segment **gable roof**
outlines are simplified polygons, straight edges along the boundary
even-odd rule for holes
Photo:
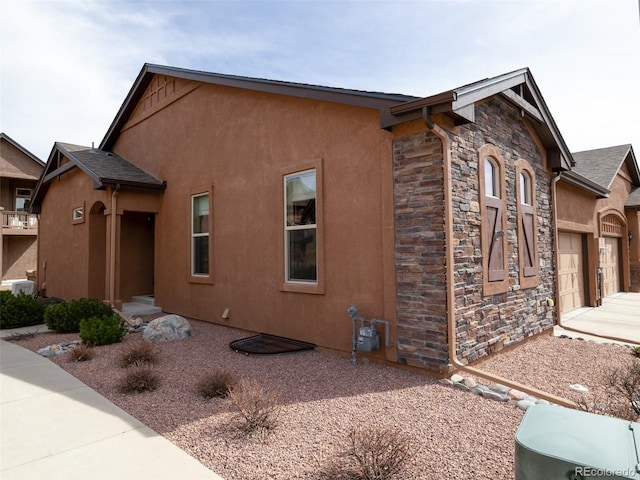
[[[573,153],[576,164],[573,170],[597,184],[607,189],[611,188],[612,183],[623,164],[626,164],[632,178],[634,186],[640,186],[640,171],[631,145],[627,144],[617,146],[597,149]]]
[[[156,74],[211,84],[240,88],[256,91],[339,103],[379,110],[381,128],[389,129],[395,125],[422,118],[429,122],[431,115],[442,113],[454,119],[456,124],[473,123],[475,103],[499,94],[518,107],[531,121],[532,125],[548,152],[548,163],[553,169],[570,170],[573,165],[573,159],[528,68],[521,69],[495,77],[485,79],[435,95],[421,98],[407,95],[364,91],[214,73],[150,64],[145,64],[140,72],[100,145],[101,150],[111,150],[124,126],[132,114]]]
[[[10,137],[4,133],[0,133],[0,177],[32,181],[38,179],[45,164],[40,159]]]
[[[264,79],[222,74],[150,64],[146,63],[143,67],[113,121],[100,145],[101,150],[111,150],[117,139],[121,130],[135,109],[142,96],[156,74],[163,75],[210,84],[239,88],[256,91],[338,103],[375,109],[386,112],[390,107],[399,103],[417,99],[417,97],[407,95],[364,91]]]
[[[14,147],[19,150],[32,160],[40,166],[44,166],[46,162],[44,162],[35,155],[14,140],[5,133],[0,133],[0,139],[4,140],[9,143]]]
[[[38,213],[42,201],[48,189],[49,183],[54,179],[77,167],[94,180],[94,189],[105,189],[109,187],[144,189],[163,191],[166,187],[166,183],[159,180],[123,158],[110,152],[85,146],[56,142],[49,157],[48,161],[37,185],[33,197],[32,208],[34,212]],[[60,160],[64,157],[69,161],[61,165]]]
[[[457,125],[473,122],[475,118],[475,104],[494,95],[500,95],[520,109],[523,115],[531,120],[531,124],[548,152],[548,163],[553,169],[570,170],[574,163],[571,153],[565,143],[563,138],[529,69],[523,68],[512,72],[479,81],[434,95],[406,102],[390,109],[392,116],[382,127],[387,127],[423,117],[428,124],[432,115],[444,114],[452,118]]]

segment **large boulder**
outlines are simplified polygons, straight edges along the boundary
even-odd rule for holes
[[[188,321],[183,317],[173,314],[154,319],[146,327],[143,334],[143,338],[147,341],[154,343],[160,343],[188,338],[192,336],[192,329]]]

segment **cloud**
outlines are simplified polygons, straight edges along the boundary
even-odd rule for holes
[[[638,11],[632,0],[591,1],[496,1],[482,0],[432,1],[91,1],[83,0],[27,1],[2,1],[1,39],[1,129],[41,157],[47,156],[55,140],[86,144],[101,140],[144,63],[149,62],[208,71],[349,88],[425,96],[529,65],[571,149],[595,148],[619,142],[622,137],[638,145],[640,128],[632,107],[640,102],[637,86],[640,81],[637,31]]]

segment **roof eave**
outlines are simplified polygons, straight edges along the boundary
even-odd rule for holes
[[[590,180],[574,171],[562,171],[559,176],[560,180],[593,194],[598,198],[608,198],[610,194],[610,190]]]
[[[122,128],[135,108],[154,75],[158,74],[176,77],[192,81],[231,87],[308,99],[327,101],[378,110],[381,116],[391,107],[404,100],[412,100],[416,98],[409,95],[389,94],[351,90],[270,80],[213,73],[149,64],[145,64],[141,70],[100,145],[101,150],[111,150]]]

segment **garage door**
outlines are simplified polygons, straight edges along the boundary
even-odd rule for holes
[[[602,295],[606,297],[620,291],[620,275],[619,238],[615,237],[604,237],[604,251],[601,251],[601,266],[603,270],[603,291]]]
[[[583,236],[580,234],[561,232],[559,235],[559,278],[560,285],[559,292],[560,305],[561,313],[569,312],[585,305],[584,282],[584,261]]]

